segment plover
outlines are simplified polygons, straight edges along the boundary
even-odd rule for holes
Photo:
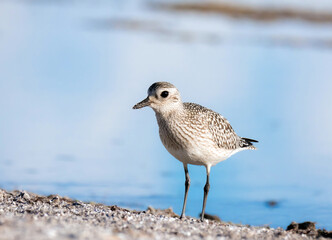
[[[209,180],[210,168],[220,162],[225,160],[237,152],[247,149],[257,149],[253,146],[253,142],[259,142],[252,139],[239,137],[234,131],[227,119],[215,112],[198,104],[182,102],[179,91],[173,84],[166,82],[156,82],[151,85],[148,90],[148,97],[134,106],[133,109],[138,109],[149,106],[155,111],[156,116],[159,127],[159,133],[161,141],[170,154],[183,163],[185,174],[185,192],[181,218],[185,217],[185,211],[190,181],[188,169],[188,164],[199,165],[205,166],[207,177],[204,189],[204,195],[201,216],[201,220],[204,220],[204,215],[208,193],[210,188]]]

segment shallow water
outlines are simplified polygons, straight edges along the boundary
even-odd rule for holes
[[[132,110],[134,104],[146,97],[146,90],[154,81],[169,81],[178,87],[184,101],[192,101],[213,109],[226,117],[240,136],[259,139],[258,151],[244,151],[212,168],[210,192],[206,212],[219,215],[224,221],[256,225],[286,226],[292,221],[316,221],[318,226],[332,230],[332,190],[330,186],[332,178],[332,124],[331,97],[332,53],[332,25],[292,21],[261,22],[194,13],[175,13],[151,10],[145,1],[100,1],[96,4],[91,1],[0,1],[0,187],[8,189],[18,188],[45,194],[56,193],[88,201],[96,201],[144,210],[148,205],[163,208],[171,206],[179,214],[181,210],[184,188],[184,177],[182,164],[169,155],[160,142],[155,118],[152,109]],[[203,167],[190,166],[189,170],[192,182],[188,198],[187,215],[197,216],[201,210],[205,172]],[[278,202],[273,208],[266,203],[271,200]]]

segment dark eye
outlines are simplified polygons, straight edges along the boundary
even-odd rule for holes
[[[167,91],[163,91],[160,95],[161,97],[166,98],[169,94],[169,92]]]

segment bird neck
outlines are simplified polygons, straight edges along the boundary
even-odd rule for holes
[[[158,109],[155,109],[156,117],[161,119],[165,119],[166,120],[171,119],[180,115],[184,113],[184,106],[182,102],[178,102],[178,103],[170,105],[165,106],[157,110]]]

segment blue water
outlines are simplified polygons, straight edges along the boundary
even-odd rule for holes
[[[258,150],[241,152],[211,169],[211,187],[206,212],[220,216],[225,221],[255,225],[286,226],[292,221],[316,221],[318,226],[332,230],[332,147],[332,94],[332,48],[325,44],[332,39],[332,27],[328,24],[312,24],[299,21],[279,21],[270,23],[230,19],[221,16],[164,12],[150,9],[144,1],[13,1],[0,1],[0,187],[7,189],[23,189],[44,194],[56,193],[87,201],[95,201],[143,210],[150,205],[160,208],[172,207],[177,214],[181,212],[184,188],[184,176],[182,164],[169,155],[160,142],[154,113],[151,109],[131,110],[134,104],[146,97],[146,90],[154,81],[169,81],[178,87],[184,101],[192,101],[213,109],[226,117],[240,136],[259,139]],[[189,171],[192,182],[188,198],[187,215],[197,216],[201,210],[205,172],[204,167],[190,166]],[[278,201],[276,207],[270,207],[265,203],[271,200]]]

